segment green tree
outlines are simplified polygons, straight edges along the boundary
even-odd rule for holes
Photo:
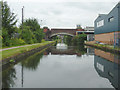
[[[73,36],[72,43],[73,46],[77,46],[78,41],[78,37],[76,35],[74,38]]]
[[[16,19],[16,15],[10,11],[10,9],[7,3],[7,2],[2,1],[0,2],[2,6],[2,30],[3,30],[2,34],[3,40],[2,41],[5,46],[9,46],[9,41],[12,36],[12,34],[13,34],[15,30],[14,26],[16,25],[17,20]],[[8,37],[7,38],[7,39],[4,38]],[[4,31],[5,31],[5,32],[4,33]]]
[[[68,46],[72,45],[72,38],[74,37],[70,36],[66,36],[68,35],[64,36],[64,44],[65,42]]]
[[[24,27],[21,33],[20,34],[20,38],[22,38],[27,44],[31,44],[35,42],[36,41],[35,36],[30,29],[30,27],[28,26],[24,26]]]
[[[34,35],[36,39],[36,41],[34,38],[34,43],[38,42],[42,42],[41,41],[43,38],[44,33],[43,35],[43,29],[41,29],[39,24],[37,20],[38,19],[28,19],[24,21],[23,24],[23,29],[24,27],[24,26],[28,26],[29,27],[31,31]],[[21,29],[22,25],[22,23],[20,26]]]
[[[78,45],[83,45],[85,40],[86,40],[87,36],[86,34],[81,34],[74,37],[78,37],[76,38],[77,40],[77,45],[80,46]]]

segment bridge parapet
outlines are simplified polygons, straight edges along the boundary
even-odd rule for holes
[[[76,35],[76,29],[51,29],[51,36],[58,34],[64,34],[73,36]]]

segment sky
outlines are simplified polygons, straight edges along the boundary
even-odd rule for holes
[[[76,25],[79,24],[84,28],[84,27],[89,26],[94,26],[94,21],[98,16],[100,14],[107,14],[116,6],[119,1],[120,0],[4,0],[2,1],[7,1],[9,6],[10,7],[12,12],[14,12],[17,16],[18,21],[17,25],[18,27],[21,22],[22,11],[21,10],[24,5],[24,20],[30,18],[36,18],[41,26],[42,27],[46,26],[50,28],[76,28]]]

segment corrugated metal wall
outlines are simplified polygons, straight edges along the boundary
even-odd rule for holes
[[[120,24],[118,24],[120,20],[119,21],[120,17],[119,16],[120,12],[119,14],[120,11],[118,7],[119,6],[120,8],[120,4],[117,4],[116,7],[114,7],[112,11],[107,15],[102,15],[96,19],[94,23],[95,29],[95,34],[105,33],[117,31],[120,31],[120,30],[119,27],[120,29]],[[102,21],[100,20],[104,20],[104,25],[100,27],[97,27],[97,22]],[[114,17],[114,20],[111,22],[110,22],[107,20],[111,17]]]

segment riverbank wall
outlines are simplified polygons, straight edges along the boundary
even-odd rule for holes
[[[89,46],[100,49],[104,51],[107,51],[113,53],[120,54],[120,48],[119,47],[115,47],[110,45],[96,44],[95,41],[91,41],[89,42],[85,42],[85,45]]]
[[[24,57],[27,57],[34,54],[34,53],[42,51],[44,49],[48,48],[56,43],[54,42],[56,41],[53,41],[43,46],[38,46],[40,47],[34,48],[32,49],[19,54],[10,56],[10,57],[2,59],[0,62],[0,66],[1,64],[2,66],[8,64],[8,63],[17,62]]]

